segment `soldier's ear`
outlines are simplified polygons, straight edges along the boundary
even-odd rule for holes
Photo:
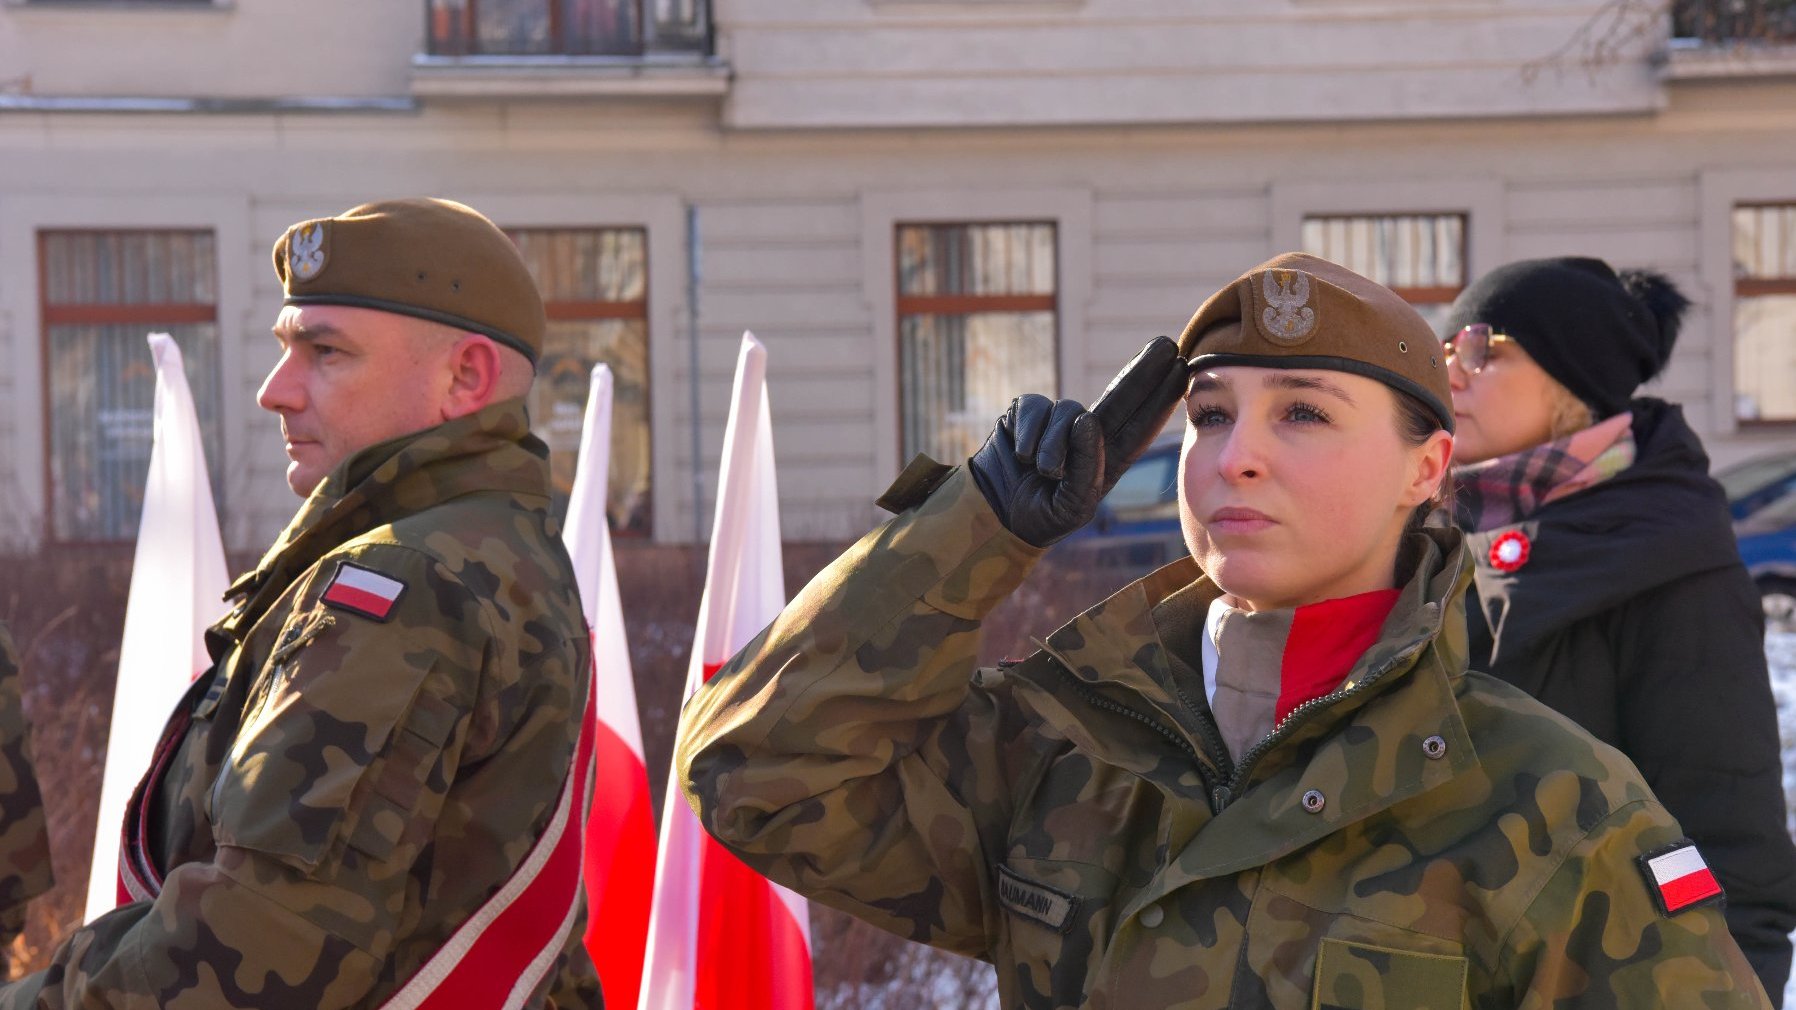
[[[1406,510],[1435,499],[1447,476],[1451,461],[1453,437],[1444,430],[1437,430],[1421,445],[1410,449],[1411,459],[1410,481],[1399,503]]]
[[[442,410],[445,421],[474,413],[500,398],[501,380],[504,372],[503,349],[492,339],[482,334],[462,333],[451,346],[446,364],[448,379]]]

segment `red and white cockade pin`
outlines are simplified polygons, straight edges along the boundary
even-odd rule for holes
[[[1667,848],[1640,856],[1638,862],[1661,913],[1668,916],[1698,905],[1723,899],[1724,891],[1692,841],[1684,839]]]
[[[1491,545],[1489,552],[1489,560],[1493,567],[1504,573],[1511,573],[1519,569],[1528,561],[1531,550],[1531,542],[1525,534],[1519,531],[1509,531],[1496,538]]]
[[[380,621],[388,619],[405,588],[405,583],[372,570],[345,561],[340,563],[337,572],[321,598],[324,603]]]

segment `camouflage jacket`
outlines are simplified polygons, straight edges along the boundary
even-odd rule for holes
[[[156,1007],[355,1008],[380,1006],[513,872],[549,819],[567,774],[588,686],[589,641],[571,569],[548,509],[547,449],[530,433],[522,401],[511,401],[356,454],[323,480],[257,567],[231,587],[234,609],[207,634],[216,661],[183,705],[192,717],[149,801],[149,851],[165,882],[157,899],[127,904],[83,926],[54,953],[51,968],[0,990],[1,1007]],[[553,984],[563,1007],[596,1003],[598,983],[575,924]],[[332,591],[348,570],[377,574],[375,598]],[[397,585],[397,596],[383,609],[379,594]],[[555,1005],[539,991],[528,1006]]]
[[[972,481],[960,471],[891,496],[908,510],[840,557],[687,705],[676,752],[690,801],[709,831],[769,877],[907,938],[993,961],[1006,1008],[1401,1008],[1766,1007],[1765,997],[1713,901],[1665,916],[1649,891],[1641,858],[1673,846],[1682,834],[1624,758],[1513,688],[1466,670],[1462,604],[1467,575],[1457,532],[1415,535],[1407,545],[1414,570],[1380,635],[1335,692],[1297,710],[1236,763],[1216,744],[1199,671],[1166,642],[1191,633],[1218,592],[1188,558],[1125,589],[1050,637],[1034,656],[996,669],[974,670],[981,618],[1022,581],[1040,553],[1003,530]]]
[[[21,699],[19,658],[6,627],[0,624],[0,964],[4,964],[4,950],[23,929],[26,902],[49,889],[52,882],[49,840],[42,800],[31,757],[29,734]]]

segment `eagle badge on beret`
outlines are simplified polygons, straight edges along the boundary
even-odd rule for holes
[[[308,281],[318,276],[325,266],[326,258],[324,247],[324,221],[314,221],[298,226],[288,244],[288,265],[291,276],[299,281]]]
[[[1287,346],[1302,343],[1311,335],[1316,325],[1316,310],[1308,305],[1311,294],[1310,276],[1300,271],[1267,270],[1262,276],[1262,293],[1267,305],[1262,312],[1261,325],[1268,338]]]

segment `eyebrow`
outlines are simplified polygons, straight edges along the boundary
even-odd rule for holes
[[[293,341],[311,341],[328,338],[340,338],[346,335],[338,328],[327,323],[317,323],[309,325],[297,325],[287,328],[284,333],[280,327],[271,328],[276,340]]]
[[[1343,388],[1324,379],[1309,376],[1286,374],[1281,374],[1268,379],[1270,385],[1286,389],[1314,391],[1335,397],[1351,405],[1355,403],[1351,395]]]
[[[1350,405],[1354,405],[1356,401],[1345,389],[1322,378],[1281,372],[1266,378],[1266,383],[1275,388],[1318,392],[1335,397]],[[1210,393],[1232,389],[1229,379],[1206,373],[1200,373],[1191,383],[1187,395],[1198,393]]]

